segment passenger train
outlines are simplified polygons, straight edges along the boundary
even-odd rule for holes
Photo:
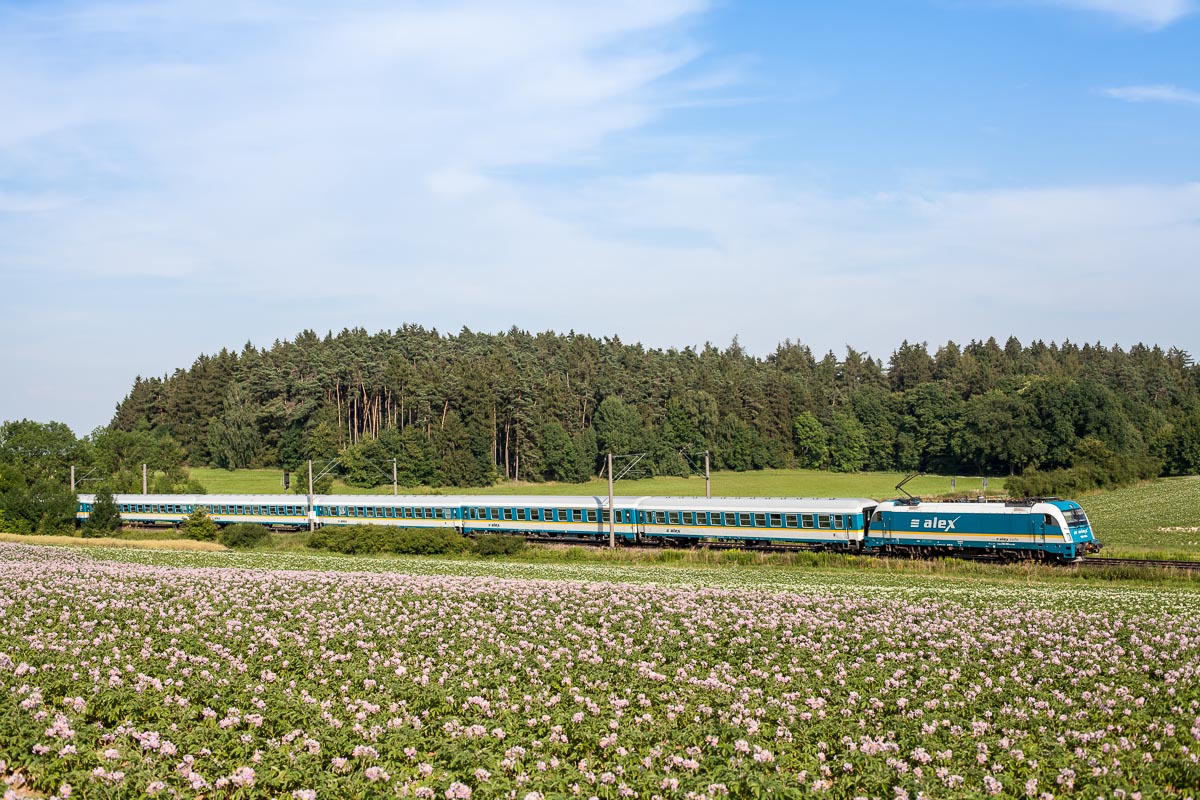
[[[925,502],[913,497],[883,502],[862,498],[699,498],[643,496],[615,498],[611,510],[615,535],[622,544],[694,545],[713,543],[748,545],[778,544],[857,553],[927,555],[980,555],[1072,561],[1101,549],[1086,515],[1078,503],[1054,498],[1000,502]],[[608,497],[570,496],[439,496],[317,495],[310,506],[306,497],[294,495],[116,495],[122,519],[130,525],[179,525],[199,505],[217,524],[254,523],[285,529],[371,524],[405,527],[451,528],[463,534],[502,533],[569,541],[606,540],[609,534]],[[95,495],[79,495],[78,522],[87,520]]]

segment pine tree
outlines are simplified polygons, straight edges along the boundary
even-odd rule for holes
[[[215,541],[217,534],[217,525],[208,515],[202,505],[196,505],[193,511],[183,523],[181,530],[182,535],[186,538],[201,541]]]
[[[119,509],[110,490],[102,487],[95,495],[88,517],[82,528],[82,536],[89,538],[97,538],[116,532],[120,527],[121,521]]]

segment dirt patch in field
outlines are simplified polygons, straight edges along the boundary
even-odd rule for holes
[[[189,540],[128,540],[115,537],[95,538],[86,538],[67,536],[46,536],[0,533],[0,542],[5,542],[36,545],[93,547],[121,547],[137,549],[204,551],[222,551],[226,548],[215,542],[205,542]]]

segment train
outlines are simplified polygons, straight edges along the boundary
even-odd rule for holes
[[[552,496],[316,495],[310,504],[306,495],[116,495],[121,518],[128,525],[179,525],[199,506],[219,525],[250,523],[291,530],[364,524],[417,528],[428,527],[453,529],[466,536],[500,533],[567,542],[606,541],[611,531],[617,542],[628,545],[723,546],[790,546],[855,553],[921,556],[958,555],[1073,562],[1101,549],[1086,513],[1077,502],[1052,497],[1004,501],[923,501],[912,496],[883,502],[865,498],[710,498],[645,496],[613,498],[590,496]],[[81,525],[88,517],[95,495],[80,495],[76,521]]]

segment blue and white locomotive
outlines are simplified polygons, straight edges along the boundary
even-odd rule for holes
[[[865,498],[759,498],[615,497],[610,510],[607,496],[399,496],[355,495],[315,496],[311,507],[304,495],[117,495],[122,520],[133,525],[178,525],[199,506],[219,525],[247,522],[289,529],[363,524],[454,529],[463,534],[502,533],[569,541],[606,540],[611,513],[615,538],[626,544],[697,545],[708,543],[757,545],[778,544],[857,553],[989,555],[1071,561],[1100,549],[1089,522],[1079,503],[1054,499],[1014,502],[923,502],[916,498],[879,502]],[[79,495],[78,521],[87,520],[95,496]]]
[[[1078,502],[1055,499],[1007,502],[925,502],[912,498],[881,503],[874,511],[866,533],[864,550],[921,555],[989,553],[1009,557],[1039,557],[1070,561],[1100,549],[1087,517]]]

